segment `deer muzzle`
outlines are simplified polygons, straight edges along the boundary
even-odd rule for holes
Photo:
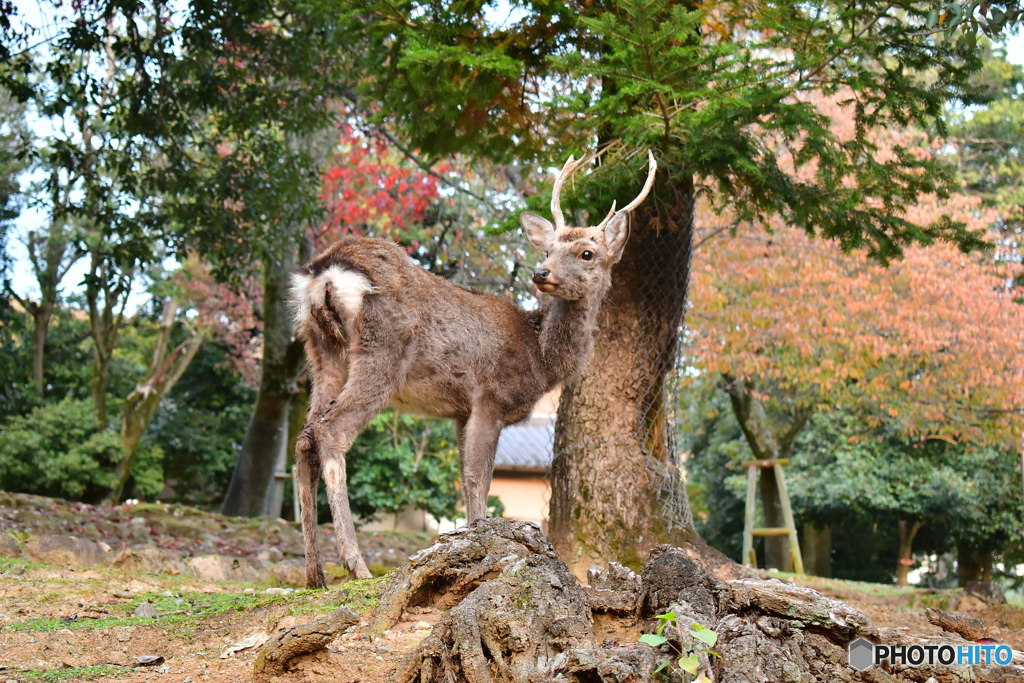
[[[535,285],[542,291],[546,293],[552,293],[560,283],[556,281],[549,279],[550,271],[546,269],[539,269],[534,272],[532,279]]]

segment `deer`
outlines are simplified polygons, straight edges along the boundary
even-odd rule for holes
[[[440,278],[413,262],[401,246],[383,239],[354,236],[343,237],[292,274],[291,293],[296,336],[303,340],[312,387],[307,419],[296,443],[294,475],[300,503],[308,588],[327,587],[317,540],[316,491],[321,475],[325,482],[341,564],[358,579],[371,577],[359,548],[348,498],[345,455],[355,438],[374,416],[389,405],[402,412],[454,420],[467,525],[484,517],[501,429],[525,420],[541,396],[579,376],[591,354],[599,309],[611,285],[612,267],[620,260],[628,237],[630,213],[646,199],[653,185],[658,164],[648,150],[648,175],[640,194],[623,209],[613,207],[597,227],[567,227],[559,203],[564,184],[588,158],[569,157],[553,184],[550,206],[553,221],[526,210],[518,218],[528,242],[545,257],[531,280],[549,298],[539,309],[527,310],[505,298],[469,289]]]

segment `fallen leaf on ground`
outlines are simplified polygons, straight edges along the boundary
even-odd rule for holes
[[[236,652],[255,647],[260,647],[266,642],[269,636],[266,632],[259,632],[244,639],[227,648],[220,656],[222,659],[230,657]]]

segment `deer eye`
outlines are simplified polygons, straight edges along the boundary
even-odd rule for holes
[[[593,252],[589,250],[585,250],[580,254],[580,258],[587,261],[592,260],[594,256]]]

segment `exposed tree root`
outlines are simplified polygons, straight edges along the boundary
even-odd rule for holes
[[[297,657],[323,648],[334,639],[346,628],[358,622],[360,616],[343,606],[332,613],[310,622],[292,627],[272,637],[264,644],[256,658],[253,671],[253,683],[266,683],[285,673],[288,662]]]
[[[697,655],[701,672],[717,683],[802,683],[926,681],[931,676],[944,683],[1024,679],[1024,667],[882,666],[858,673],[848,665],[847,644],[857,636],[888,644],[934,644],[942,638],[909,636],[873,627],[862,612],[808,589],[779,581],[750,578],[719,580],[687,548],[656,547],[640,576],[617,564],[587,573],[591,585],[583,590],[534,524],[491,518],[442,537],[435,547],[418,554],[398,573],[373,619],[379,633],[395,623],[406,608],[420,605],[446,609],[446,614],[416,651],[394,675],[392,683],[510,683],[550,681],[556,683],[645,683],[656,679],[654,671],[668,661],[657,680],[691,680],[673,667],[681,656]],[[599,646],[595,641],[592,618],[594,612],[610,613],[648,633],[657,628],[657,615],[674,612],[677,624],[662,631],[668,642],[656,648],[643,644]],[[699,624],[719,634],[714,649],[721,657],[709,656],[705,644],[692,636],[691,624]],[[730,569],[719,564],[717,575],[729,575]]]
[[[405,566],[401,568],[383,596],[371,622],[370,634],[376,638],[399,621],[404,610],[409,607],[424,606],[444,610],[459,604],[466,596],[483,582],[498,576],[504,568],[519,559],[535,555],[557,559],[552,547],[538,526],[531,523],[515,523],[501,519],[482,519],[471,525],[441,536],[436,544],[413,555]]]
[[[987,631],[984,624],[981,620],[964,615],[956,615],[947,613],[934,608],[928,608],[924,611],[929,622],[940,627],[947,632],[957,634],[969,641],[976,641],[987,636]]]
[[[564,665],[568,652],[578,648],[594,648],[591,616],[586,595],[561,561],[544,555],[535,555],[514,561],[497,578],[486,582],[449,611],[434,628],[417,653],[394,680],[399,683],[463,680],[479,683],[526,681],[545,676]]]

